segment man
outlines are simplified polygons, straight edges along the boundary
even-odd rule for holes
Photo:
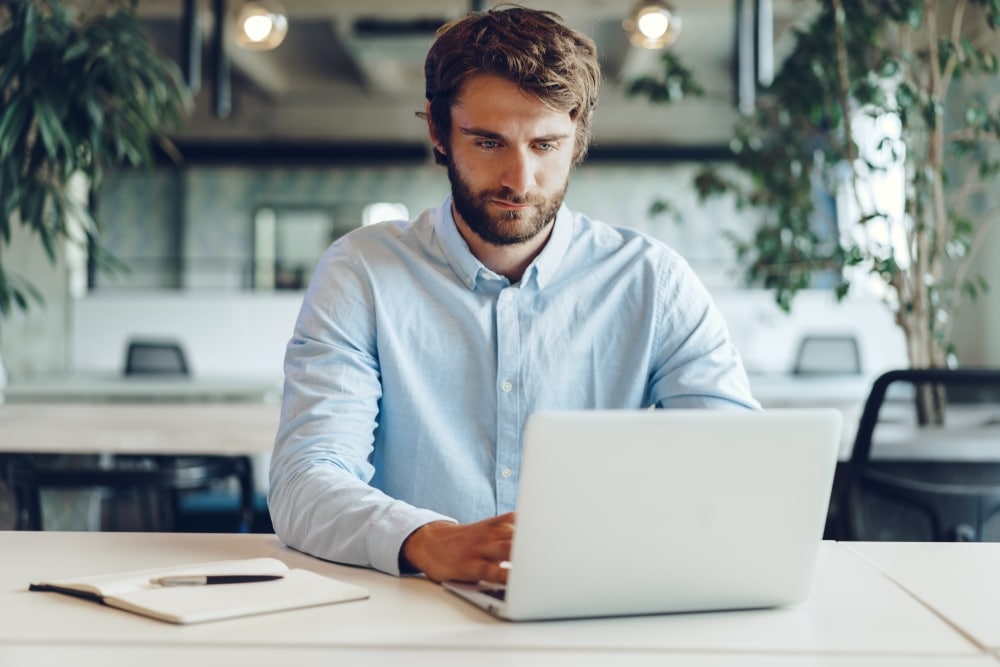
[[[505,581],[512,534],[523,428],[530,413],[544,408],[759,407],[750,394],[746,376],[720,315],[687,264],[666,246],[637,232],[593,221],[563,206],[570,171],[586,153],[600,76],[593,41],[565,26],[555,14],[517,7],[472,14],[441,28],[426,60],[426,117],[436,159],[447,167],[453,195],[440,207],[413,220],[361,228],[334,243],[319,262],[286,353],[284,404],[271,467],[269,501],[275,531],[288,545],[323,558],[377,568],[389,573],[422,572],[432,579]]]

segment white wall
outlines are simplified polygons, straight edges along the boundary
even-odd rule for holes
[[[196,292],[150,290],[125,293],[95,294],[74,302],[70,371],[86,373],[119,373],[123,371],[127,341],[132,337],[173,338],[182,343],[194,377],[223,378],[281,379],[285,347],[291,335],[302,297],[301,293],[269,294],[246,292],[200,290]]]
[[[70,332],[69,315],[69,278],[65,264],[60,258],[54,266],[49,260],[36,236],[28,233],[18,219],[11,221],[12,227],[11,244],[3,250],[0,260],[8,274],[15,274],[28,281],[43,294],[44,307],[32,302],[28,311],[14,310],[5,318],[0,315],[0,359],[12,380],[22,377],[31,377],[64,371],[67,365]]]
[[[735,345],[739,349],[748,372],[754,374],[788,373],[792,370],[801,339],[808,335],[838,335],[853,336],[859,343],[862,373],[867,376],[875,376],[887,370],[906,366],[905,341],[886,306],[875,299],[851,295],[839,303],[830,290],[806,290],[796,294],[790,314],[781,311],[775,303],[773,293],[762,289],[713,290],[713,297],[725,317]]]
[[[208,377],[280,379],[285,347],[291,334],[302,296],[300,292],[277,294],[259,294],[229,291],[188,293],[153,290],[127,294],[93,295],[74,303],[71,370],[86,373],[119,373],[123,370],[126,341],[134,336],[177,338],[184,346],[194,375]],[[859,341],[862,357],[862,369],[866,376],[906,364],[902,338],[885,307],[877,301],[854,297],[838,304],[827,290],[810,290],[798,294],[791,315],[778,310],[769,291],[728,289],[713,291],[713,295],[729,326],[733,338],[750,373],[785,373],[791,370],[801,337],[805,335],[851,334]]]
[[[135,171],[110,180],[109,198],[101,204],[110,248],[140,270],[146,268],[175,225],[181,225],[174,250],[183,258],[175,283],[190,289],[156,289],[156,284],[101,277],[98,290],[75,302],[69,297],[65,270],[53,270],[33,238],[5,258],[5,266],[20,267],[46,287],[48,306],[0,324],[0,345],[12,381],[65,371],[120,371],[128,336],[173,336],[185,342],[196,375],[279,376],[283,352],[302,294],[253,292],[241,287],[239,277],[252,253],[252,213],[256,205],[272,201],[328,203],[343,200],[405,199],[413,213],[439,202],[448,183],[440,167],[427,166],[395,169],[194,169],[177,185],[163,172],[144,182]],[[836,304],[830,292],[808,291],[796,297],[791,317],[777,310],[768,291],[739,289],[733,270],[733,253],[724,233],[751,230],[755,222],[726,202],[699,203],[690,184],[695,164],[680,164],[636,167],[604,164],[575,171],[567,200],[573,208],[609,222],[639,228],[668,243],[686,257],[719,301],[750,371],[765,373],[788,371],[801,334],[858,331],[867,372],[906,364],[902,341],[886,309],[878,302]],[[1000,254],[1000,230],[993,231],[980,255],[980,268],[994,288],[982,301],[963,307],[955,327],[959,361],[964,365],[1000,365],[1000,263],[991,260]],[[682,212],[680,225],[665,217],[649,218],[649,206],[656,198],[666,198]],[[204,278],[215,260],[224,272],[235,266],[235,273],[225,280]]]

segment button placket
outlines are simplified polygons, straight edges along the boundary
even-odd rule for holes
[[[517,304],[518,288],[509,287],[499,292],[496,311],[498,352],[497,375],[498,384],[497,403],[497,433],[495,467],[496,497],[498,512],[514,510],[517,483],[515,471],[518,467],[520,453],[519,432],[519,395],[517,384],[520,368],[520,330]]]

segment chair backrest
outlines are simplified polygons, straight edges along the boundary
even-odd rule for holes
[[[125,375],[175,375],[184,376],[191,375],[182,344],[174,341],[146,340],[130,340],[127,346],[125,365]]]
[[[796,375],[813,374],[861,374],[861,357],[857,339],[853,335],[817,334],[803,335],[800,341],[792,371]]]
[[[1000,441],[1000,369],[959,369],[934,368],[891,370],[877,378],[865,403],[840,496],[839,539],[934,541],[979,541],[985,538],[984,529],[991,517],[1000,513],[1000,464],[964,459],[954,453],[967,444],[961,441],[967,437],[991,437]],[[895,443],[900,440],[899,433],[910,444],[929,434],[933,435],[932,451],[922,452],[917,460],[872,460],[872,450],[878,425],[886,413],[890,413],[892,423],[887,425],[896,430]],[[916,413],[916,397],[922,386],[936,391],[945,401],[945,424],[922,426],[913,417]],[[949,431],[950,423],[959,427]],[[904,388],[911,391],[889,391]]]

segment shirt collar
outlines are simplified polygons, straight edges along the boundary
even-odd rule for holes
[[[525,274],[525,279],[533,273],[539,289],[544,289],[563,261],[568,251],[573,236],[573,215],[566,205],[562,204],[557,214],[550,238],[539,254],[528,268]]]
[[[470,289],[474,289],[480,277],[496,279],[496,274],[486,267],[473,254],[459,232],[452,213],[452,199],[450,195],[437,210],[434,219],[434,228],[438,236],[446,258],[463,283]],[[558,211],[549,240],[535,259],[528,267],[522,279],[523,284],[533,276],[540,290],[544,288],[559,267],[568,250],[572,238],[573,217],[571,212],[564,203]]]

